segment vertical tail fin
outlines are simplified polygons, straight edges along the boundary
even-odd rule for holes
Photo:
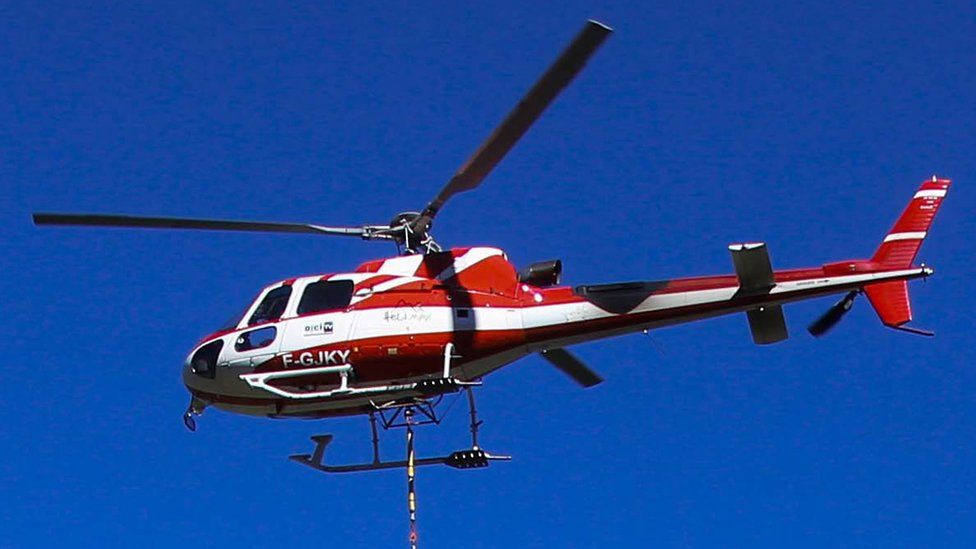
[[[933,176],[931,180],[924,182],[914,195],[911,201],[873,256],[872,261],[885,268],[897,269],[911,266],[940,206],[946,195],[951,181]]]
[[[933,176],[931,180],[924,182],[914,195],[911,201],[875,253],[872,259],[881,269],[907,269],[911,267],[926,236],[937,212],[948,191],[951,181]],[[890,327],[898,328],[912,320],[911,306],[906,281],[902,280],[868,285],[863,289],[883,324]]]
[[[890,327],[897,327],[907,323],[912,320],[911,305],[908,292],[907,281],[901,280],[880,283],[866,286],[864,291],[883,324]]]

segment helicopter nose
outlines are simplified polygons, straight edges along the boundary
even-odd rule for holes
[[[215,392],[218,359],[224,344],[223,339],[216,339],[205,344],[194,350],[183,364],[182,373],[182,378],[185,386],[192,392],[196,391]]]
[[[217,363],[218,359],[225,342],[221,339],[217,339],[202,346],[193,353],[188,362],[188,366],[192,373],[203,378],[212,380],[216,377]]]
[[[255,389],[242,379],[241,375],[253,372],[253,367],[249,364],[245,365],[241,364],[235,365],[225,364],[221,357],[225,344],[229,344],[234,340],[224,341],[226,337],[208,342],[193,350],[182,366],[182,379],[186,387],[194,394],[213,395],[232,397],[249,397],[254,395]]]
[[[182,371],[182,380],[187,389],[194,393],[198,391],[209,392],[213,392],[214,380],[208,379],[195,371],[189,360],[183,364]]]

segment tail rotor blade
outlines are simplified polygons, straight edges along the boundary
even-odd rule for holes
[[[588,388],[603,382],[603,378],[598,374],[587,366],[574,355],[564,349],[553,349],[541,352],[540,354],[543,358],[583,387]]]
[[[820,337],[824,335],[836,325],[851,308],[858,293],[856,290],[848,293],[808,327],[809,333],[815,337]]]

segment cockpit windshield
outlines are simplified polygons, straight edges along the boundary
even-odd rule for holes
[[[285,285],[269,291],[255,310],[248,322],[249,326],[265,322],[269,322],[278,320],[284,312],[293,288],[289,285]]]
[[[247,322],[247,326],[278,320],[284,312],[291,294],[291,286],[282,286],[267,292]],[[252,305],[252,301],[221,324],[217,331],[222,332],[236,329]]]
[[[250,307],[250,303],[249,305],[240,310],[229,318],[219,327],[217,331],[221,332],[236,329],[242,319],[244,315]]]

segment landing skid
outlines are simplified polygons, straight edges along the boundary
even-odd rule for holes
[[[431,400],[424,398],[418,398],[405,402],[388,403],[381,405],[374,405],[375,410],[370,415],[371,438],[373,453],[373,460],[369,462],[338,465],[330,465],[325,462],[325,453],[328,446],[334,439],[333,435],[317,435],[310,437],[316,446],[311,454],[299,454],[288,457],[295,462],[325,473],[345,473],[392,469],[408,467],[410,459],[387,461],[380,460],[379,439],[377,425],[377,417],[384,430],[396,428],[406,428],[410,437],[414,427],[429,424],[439,424],[443,418],[436,413],[436,407],[441,398]],[[413,459],[413,465],[418,466],[442,464],[458,469],[486,468],[491,461],[510,461],[512,456],[492,454],[480,448],[478,444],[479,429],[482,423],[478,419],[473,393],[470,386],[465,386],[469,407],[471,446],[447,455]]]
[[[367,463],[339,465],[329,465],[324,462],[324,455],[327,445],[333,441],[333,435],[318,435],[310,438],[317,444],[314,453],[288,456],[291,460],[325,473],[347,473],[401,468],[408,467],[408,460],[388,461],[375,461]],[[511,460],[511,456],[494,455],[478,448],[457,451],[445,456],[422,458],[414,459],[414,466],[418,466],[441,464],[460,469],[466,469],[487,467],[490,460]]]

